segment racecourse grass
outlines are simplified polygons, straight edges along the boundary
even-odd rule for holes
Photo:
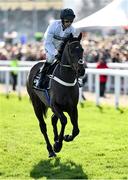
[[[5,99],[4,95],[0,95],[0,178],[3,179],[107,179],[128,179],[128,109],[117,110],[113,107],[105,106],[101,108],[96,107],[95,104],[86,101],[83,109],[78,105],[79,113],[79,119],[80,135],[72,142],[68,143],[64,141],[62,151],[58,153],[56,158],[49,159],[44,140],[39,129],[38,122],[34,114],[31,103],[26,95],[20,102],[15,95],[11,95],[9,99]],[[53,145],[53,135],[50,117],[52,112],[49,110],[46,122],[48,127],[48,131],[50,139]],[[67,134],[71,132],[71,125],[69,120],[66,129]]]

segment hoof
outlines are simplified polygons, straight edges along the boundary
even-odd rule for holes
[[[54,157],[56,157],[56,155],[54,151],[49,153],[49,158]]]
[[[53,146],[53,148],[56,153],[60,152],[60,151],[62,147],[62,143],[58,143],[60,142],[58,141],[57,140]]]
[[[65,135],[64,137],[64,141],[69,142],[73,140],[73,139],[72,135]]]

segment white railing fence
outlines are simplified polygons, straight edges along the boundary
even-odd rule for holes
[[[112,69],[128,69],[128,63],[107,63],[108,67]],[[19,61],[18,63],[20,67],[31,67],[35,64],[39,62],[40,61]],[[11,62],[10,60],[0,60],[0,66],[10,66]],[[87,67],[90,68],[96,68],[97,63],[87,63]],[[44,60],[40,62],[45,62],[45,60]]]
[[[121,78],[127,78],[128,81],[128,72],[127,70],[109,69],[98,69],[90,68],[86,69],[86,70],[89,80],[89,76],[95,75],[95,87],[96,101],[96,105],[100,105],[99,90],[100,85],[99,84],[99,77],[101,74],[108,75],[114,77],[115,81],[114,80],[114,85],[115,103],[115,107],[118,108],[119,106],[119,98],[121,90],[121,86],[120,82]],[[18,71],[17,87],[17,91],[19,99],[21,98],[21,94],[22,78],[21,78],[23,74],[24,73],[28,74],[31,68],[29,67],[20,67],[16,68],[8,67],[0,67],[0,73],[3,72],[5,73],[5,93],[7,97],[9,96],[9,92],[10,76],[10,72],[16,70]],[[128,93],[128,88],[127,91]],[[128,85],[128,82],[127,83]]]
[[[110,69],[93,69],[89,68],[91,69],[88,68],[87,70],[87,74],[89,75],[93,75],[91,74],[95,75],[95,85],[96,101],[96,105],[100,105],[100,100],[99,96],[100,88],[99,80],[99,76],[103,74],[106,75],[113,76],[114,78],[114,87],[115,103],[115,107],[118,108],[119,106],[119,100],[121,89],[121,84],[120,82],[121,78],[127,79],[128,81],[128,71],[126,70]],[[128,92],[128,88],[126,91]]]
[[[91,92],[94,92],[95,90],[95,74],[91,74],[91,72],[88,76],[88,80],[86,84],[85,85],[85,89]],[[128,63],[108,63],[108,67],[111,69],[117,69],[128,70]],[[114,88],[114,77],[110,75],[108,75],[108,79],[106,87],[106,91],[107,93],[111,93],[112,92],[113,94]],[[127,94],[128,92],[128,77],[121,77],[120,81],[121,85],[120,86],[122,87],[120,87],[122,91],[122,93]],[[18,63],[19,65],[17,66],[22,67],[31,67],[35,64],[39,62],[40,61],[19,61]],[[25,87],[26,81],[26,80],[28,72],[24,71],[23,71],[21,75],[21,85],[24,85]],[[11,61],[6,61],[0,60],[0,68],[4,66],[5,67],[10,67]],[[0,72],[0,83],[5,83],[5,72]],[[96,66],[96,63],[87,63],[88,68],[90,69],[94,68],[95,70]],[[45,63],[45,60],[44,61]]]

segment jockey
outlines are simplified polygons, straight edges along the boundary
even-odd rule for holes
[[[47,72],[51,64],[53,64],[53,63],[56,58],[59,62],[60,61],[61,55],[58,51],[64,39],[68,37],[70,34],[71,33],[74,35],[76,31],[72,25],[73,21],[74,21],[75,15],[72,9],[67,8],[62,10],[61,11],[60,16],[60,20],[55,20],[51,23],[50,24],[47,29],[44,35],[44,44],[46,55],[46,61],[44,65],[44,66],[41,71],[41,75],[39,81],[37,85],[37,88],[41,88],[42,86],[45,75]]]

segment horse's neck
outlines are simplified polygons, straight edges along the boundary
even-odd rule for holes
[[[66,56],[64,55],[63,54],[60,65],[56,68],[58,69],[56,72],[56,76],[61,79],[67,82],[73,82],[76,78],[75,72],[74,71],[69,64]]]
[[[58,67],[58,72],[56,74],[57,77],[64,81],[68,83],[71,83],[75,81],[76,77],[74,72],[71,68],[60,65]]]
[[[68,58],[66,54],[64,52],[62,55],[61,62],[62,66],[70,66],[68,62]]]

